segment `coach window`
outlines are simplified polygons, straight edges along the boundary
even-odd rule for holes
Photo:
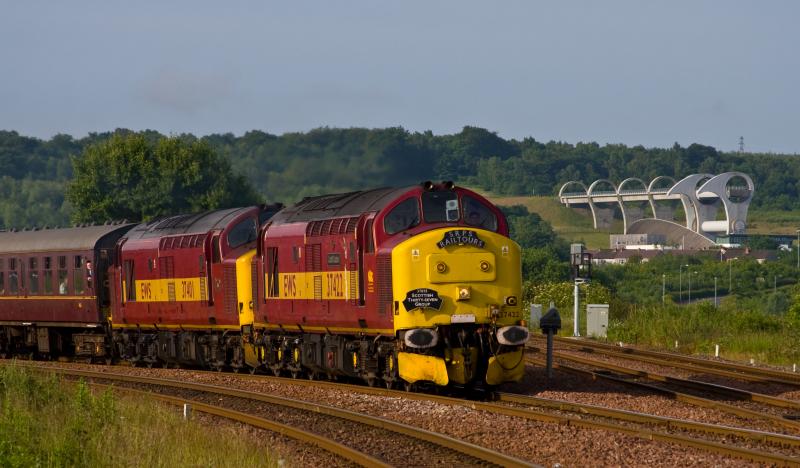
[[[67,260],[66,256],[58,256],[58,295],[68,295],[68,287],[67,280],[68,276],[67,267]]]
[[[5,292],[5,268],[4,259],[0,259],[0,294],[4,294]]]
[[[9,292],[12,296],[18,294],[19,290],[18,274],[16,270],[17,268],[17,259],[15,258],[8,259],[8,263],[9,273],[8,271]]]
[[[82,294],[84,291],[84,277],[83,268],[84,260],[82,256],[76,255],[74,258],[73,281],[73,286],[74,294]]]
[[[467,195],[462,196],[463,206],[464,218],[465,224],[494,231],[497,231],[497,218],[493,212],[485,205],[474,198]]]
[[[43,293],[47,295],[53,295],[52,270],[51,257],[44,257],[43,262],[43,282],[44,288]]]
[[[422,197],[423,216],[426,223],[455,222],[459,220],[460,216],[458,198],[457,193],[450,191],[431,191],[429,192],[423,192]]]
[[[418,203],[416,198],[409,198],[400,203],[389,212],[384,219],[384,229],[388,235],[394,234],[418,225],[420,221],[419,208]]]
[[[39,281],[38,262],[38,258],[35,257],[31,257],[28,259],[29,263],[29,295],[35,295],[39,293]]]

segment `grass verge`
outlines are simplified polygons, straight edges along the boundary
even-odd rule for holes
[[[9,467],[85,467],[106,466],[145,467],[190,466],[238,467],[245,466],[276,466],[275,457],[247,443],[230,427],[209,427],[194,421],[187,422],[182,419],[177,408],[150,400],[116,395],[109,390],[94,394],[85,382],[68,382],[53,374],[38,374],[14,365],[0,366],[0,466]]]

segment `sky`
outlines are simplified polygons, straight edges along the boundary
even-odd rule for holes
[[[790,1],[493,1],[316,1],[284,2],[138,1],[0,1],[0,128],[46,139],[61,132],[77,136],[119,128],[202,135],[231,132],[237,135],[256,129],[275,134],[325,127],[397,127],[440,134],[456,133],[465,125],[484,127],[505,138],[608,143],[662,147],[703,143],[725,151],[736,150],[742,135],[746,151],[800,153],[800,2]]]

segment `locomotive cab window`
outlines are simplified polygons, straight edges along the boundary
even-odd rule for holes
[[[256,223],[254,219],[247,219],[233,226],[228,234],[227,239],[228,246],[233,249],[256,240],[258,232]]]
[[[467,195],[462,196],[463,206],[464,222],[469,225],[493,231],[497,230],[498,224],[496,215],[485,205],[474,198]]]
[[[431,192],[423,192],[422,197],[423,217],[426,223],[455,222],[459,220],[460,216],[458,197],[456,193],[451,191],[433,191]]]
[[[394,234],[418,225],[420,221],[419,208],[416,198],[410,198],[405,200],[396,206],[388,213],[384,219],[384,229],[388,235]]]

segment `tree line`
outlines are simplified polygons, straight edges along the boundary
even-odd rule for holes
[[[423,180],[451,180],[502,195],[553,194],[568,180],[592,181],[604,177],[618,182],[633,175],[647,180],[660,174],[679,178],[694,172],[719,173],[736,169],[750,174],[756,185],[753,209],[792,210],[800,203],[800,158],[796,155],[739,153],[726,153],[698,143],[683,147],[675,143],[671,148],[648,148],[618,144],[540,142],[531,137],[521,140],[505,139],[486,129],[465,126],[458,134],[435,135],[431,132],[410,132],[400,127],[380,129],[348,128],[319,128],[307,132],[276,135],[256,130],[238,136],[228,133],[199,137],[189,134],[166,136],[154,131],[133,132],[122,129],[75,138],[61,133],[47,140],[24,136],[12,131],[0,131],[0,228],[62,224],[111,213],[79,214],[66,193],[78,167],[89,169],[91,159],[130,138],[136,138],[140,149],[150,146],[138,163],[148,164],[169,145],[194,162],[194,174],[182,174],[180,167],[154,173],[144,166],[141,174],[130,173],[131,177],[151,175],[141,187],[150,187],[153,194],[181,195],[180,188],[192,191],[189,179],[215,175],[227,180],[215,188],[220,196],[212,196],[204,206],[257,200],[290,203],[307,196],[383,186],[417,183]],[[225,198],[218,192],[230,189],[239,194]],[[186,178],[176,185],[164,179]],[[150,216],[140,211],[129,216]],[[185,204],[179,209],[196,208]]]

